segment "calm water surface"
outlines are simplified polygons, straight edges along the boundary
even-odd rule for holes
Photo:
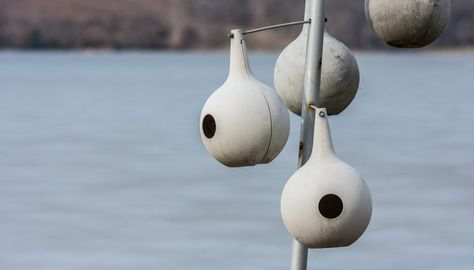
[[[228,59],[226,53],[107,53],[93,54],[71,53],[28,53],[4,52],[0,55],[0,270],[58,270],[222,269],[237,270],[288,269],[291,241],[280,219],[279,202],[281,190],[296,166],[298,119],[292,116],[292,132],[286,148],[273,164],[244,169],[227,169],[209,157],[200,141],[198,123],[201,108],[206,99],[225,79]],[[457,53],[357,54],[362,76],[361,87],[356,100],[344,114],[330,119],[336,148],[339,156],[361,172],[372,191],[374,206],[373,219],[364,237],[350,248],[312,251],[310,255],[310,269],[442,269],[473,270],[474,263],[474,52]],[[255,54],[250,58],[253,69],[260,79],[271,85],[276,54]]]

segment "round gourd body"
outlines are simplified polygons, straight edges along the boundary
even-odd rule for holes
[[[369,23],[378,36],[388,44],[395,47],[408,48],[416,48],[423,47],[431,43],[439,37],[444,30],[449,20],[451,9],[451,5],[450,0],[365,0],[365,9],[366,17]]]
[[[209,97],[203,108],[200,119],[200,130],[203,143],[210,154],[217,160],[226,166],[233,167],[251,166],[272,161],[281,151],[286,143],[289,133],[289,127],[290,123],[287,109],[282,100],[274,90],[254,78],[250,70],[246,53],[246,48],[240,31],[233,31],[234,36],[231,42],[231,60],[229,76],[224,84]]]
[[[371,219],[372,205],[370,192],[366,184],[357,171],[337,157],[334,152],[328,122],[326,116],[326,110],[317,108],[316,113],[313,148],[311,156],[304,166],[297,170],[284,187],[281,199],[281,212],[285,226],[290,234],[303,245],[309,248],[320,248],[343,247],[351,245],[364,233]]]
[[[327,33],[324,36],[320,95],[318,103],[318,107],[323,107],[327,109],[329,115],[335,115],[339,114],[349,106],[355,97],[359,86],[360,75],[357,62],[351,51],[343,44]],[[304,28],[302,33],[282,52],[277,61],[275,69],[274,80],[276,90],[283,99],[290,110],[297,115],[301,115],[302,104],[304,93],[304,79],[306,55],[307,37],[307,32]]]
[[[332,158],[322,161],[305,165],[292,176],[286,185],[282,194],[281,210],[285,226],[295,239],[308,248],[323,248],[348,246],[355,242],[365,231],[371,218],[371,200],[369,191],[363,180],[353,168],[336,158]]]

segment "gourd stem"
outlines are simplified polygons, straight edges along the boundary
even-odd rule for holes
[[[233,36],[231,40],[230,58],[229,77],[237,76],[241,77],[242,76],[248,76],[251,74],[251,70],[248,61],[247,51],[245,42],[243,38],[242,31],[239,29],[230,31]]]
[[[314,131],[314,135],[312,153],[312,158],[325,158],[334,156],[334,150],[331,136],[330,129],[327,117],[327,113],[326,109],[316,108],[316,115]],[[310,106],[313,108],[314,106]]]

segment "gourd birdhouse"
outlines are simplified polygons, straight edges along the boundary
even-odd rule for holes
[[[342,247],[351,245],[364,233],[371,219],[372,207],[371,196],[367,186],[356,170],[338,158],[334,152],[327,118],[325,109],[317,109],[316,114],[314,139],[312,155],[305,165],[298,170],[289,180],[283,191],[281,199],[281,208],[284,224],[291,235],[303,245],[309,248],[319,248]]]
[[[388,44],[395,47],[408,48],[416,48],[423,47],[431,43],[439,37],[444,30],[449,20],[451,9],[451,4],[450,0],[365,0],[365,11],[366,17],[369,23],[378,36]]]
[[[228,77],[224,84],[209,97],[203,108],[200,119],[200,129],[203,142],[209,153],[217,160],[226,166],[233,167],[251,166],[272,161],[281,151],[286,143],[289,133],[290,122],[287,108],[276,92],[271,88],[258,80],[253,76],[248,62],[246,45],[241,30],[233,30],[231,34],[230,69]]]
[[[318,107],[326,108],[329,115],[338,115],[348,107],[355,97],[359,87],[360,76],[357,62],[351,51],[343,44],[326,32],[324,34],[321,79],[321,88],[318,103]],[[304,93],[304,79],[308,33],[308,25],[305,24],[302,31],[298,37],[283,50],[277,61],[274,74],[274,82],[276,91],[283,99],[290,110],[297,115],[301,115],[302,104]],[[308,18],[308,10],[310,5],[307,5],[305,18]]]

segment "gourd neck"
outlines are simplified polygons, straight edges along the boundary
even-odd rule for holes
[[[236,30],[232,30],[231,33],[230,59],[229,78],[234,77],[240,77],[247,76],[251,75],[251,70],[248,61],[247,50],[245,42],[243,38],[242,30],[238,29]]]
[[[312,154],[312,158],[316,158],[320,160],[323,159],[335,156],[334,148],[333,146],[329,124],[327,116],[327,112],[326,109],[317,108],[315,113],[315,117],[314,136]]]

